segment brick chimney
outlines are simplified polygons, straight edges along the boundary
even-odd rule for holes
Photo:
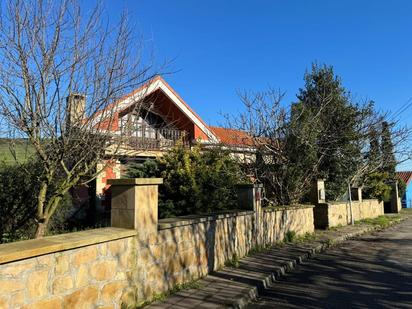
[[[84,94],[72,93],[67,98],[67,112],[66,116],[67,118],[67,124],[66,122],[67,129],[74,126],[79,125],[84,118],[85,115],[86,97]]]

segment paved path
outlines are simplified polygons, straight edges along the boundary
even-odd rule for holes
[[[337,230],[317,231],[316,240],[298,244],[289,244],[278,247],[242,259],[238,268],[225,267],[221,270],[213,273],[198,281],[202,287],[197,289],[183,290],[169,297],[163,302],[157,302],[147,307],[151,309],[160,309],[171,308],[175,309],[192,308],[200,309],[213,308],[244,308],[259,295],[259,301],[251,305],[250,308],[349,308],[363,305],[364,303],[384,305],[384,300],[377,300],[386,295],[392,306],[395,299],[404,304],[411,300],[411,257],[412,252],[411,239],[412,231],[410,227],[412,220],[408,220],[378,236],[366,237],[356,241],[351,241],[338,249],[329,249],[327,254],[315,255],[315,259],[298,268],[296,275],[289,275],[286,279],[282,279],[285,272],[293,270],[296,265],[317,253],[324,251],[328,244],[341,242],[348,238],[373,230],[371,226],[360,225],[346,226]]]
[[[346,242],[340,246],[329,250],[297,266],[295,270],[261,291],[258,301],[248,306],[248,308],[412,308],[412,222],[410,219],[384,231]]]

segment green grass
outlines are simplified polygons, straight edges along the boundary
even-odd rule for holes
[[[371,225],[383,228],[385,228],[391,225],[395,222],[397,222],[399,221],[401,217],[399,215],[387,216],[383,215],[373,219],[365,219],[358,221],[355,222],[355,224],[364,224]]]
[[[338,224],[337,226],[332,227],[328,227],[327,230],[332,231],[336,231],[343,227],[342,224]]]
[[[334,246],[335,244],[335,240],[331,239],[328,239],[323,242],[329,247]]]
[[[296,240],[297,236],[296,232],[291,230],[286,232],[284,238],[284,242],[288,243],[290,242],[294,242]]]
[[[0,160],[8,164],[15,164],[16,161],[12,153],[11,148],[15,150],[17,162],[22,163],[26,162],[34,153],[34,150],[31,144],[27,140],[23,139],[6,139],[2,138],[4,139],[0,139]]]
[[[246,256],[250,256],[256,254],[268,251],[272,246],[268,244],[266,245],[257,245],[251,248],[246,255]]]
[[[296,236],[293,242],[296,243],[301,243],[313,241],[317,239],[317,237],[316,233],[305,233],[304,235],[300,236]]]
[[[235,253],[234,253],[231,259],[230,259],[225,262],[225,266],[236,268],[240,267],[239,266],[239,263],[240,259],[238,255]]]

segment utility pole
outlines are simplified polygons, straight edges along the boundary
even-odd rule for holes
[[[353,214],[352,206],[351,189],[350,182],[348,182],[348,195],[349,203],[350,213],[351,221],[351,225],[354,225],[354,221]]]

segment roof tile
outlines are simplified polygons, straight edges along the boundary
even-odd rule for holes
[[[217,127],[209,126],[209,127],[215,134],[219,139],[221,143],[227,145],[232,146],[249,147],[254,146],[254,141],[252,136],[247,133],[247,132],[235,129],[229,128]]]
[[[398,171],[400,172],[396,172],[396,176],[397,178],[403,180],[407,185],[412,179],[412,171]]]

